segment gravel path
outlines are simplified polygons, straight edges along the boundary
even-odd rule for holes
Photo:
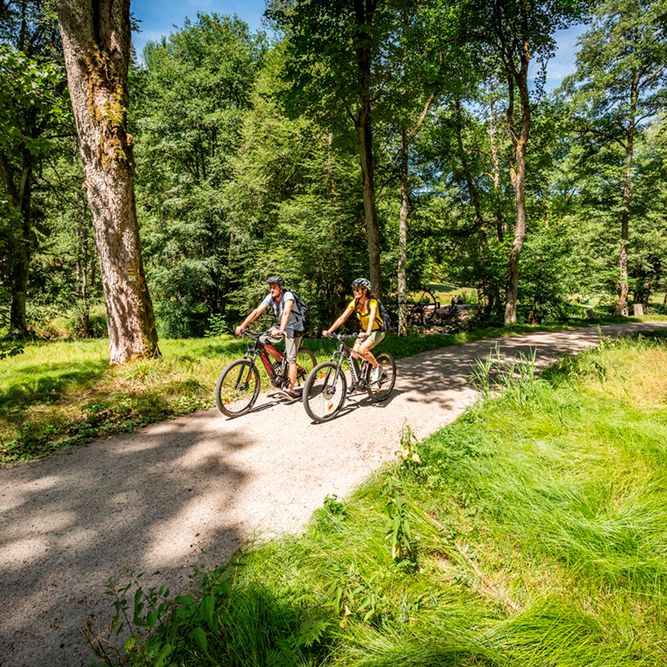
[[[483,341],[416,355],[399,361],[397,387],[388,401],[376,406],[360,395],[352,398],[343,414],[328,424],[312,425],[300,403],[289,404],[263,395],[253,413],[230,421],[215,411],[202,412],[144,428],[136,433],[107,438],[44,459],[0,471],[0,666],[22,667],[88,665],[95,659],[80,631],[88,617],[103,626],[110,616],[109,602],[103,595],[104,585],[112,576],[126,582],[128,572],[144,572],[143,586],[166,584],[173,592],[188,588],[193,566],[224,562],[243,541],[299,531],[329,493],[344,497],[384,463],[394,458],[403,424],[409,423],[420,440],[456,418],[477,396],[468,383],[476,359],[484,359],[498,347],[509,358],[535,350],[539,368],[566,354],[596,345],[600,332],[588,329]],[[667,323],[602,327],[606,336],[654,328],[667,329]]]

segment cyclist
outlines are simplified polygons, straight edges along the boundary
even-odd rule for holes
[[[278,343],[284,336],[285,342],[285,355],[289,364],[288,371],[289,388],[283,391],[295,399],[299,394],[295,390],[295,385],[297,374],[297,365],[296,360],[298,351],[304,332],[304,319],[295,307],[296,299],[293,293],[285,288],[285,281],[280,275],[273,275],[268,278],[269,293],[235,330],[236,335],[240,335],[242,330],[249,324],[256,319],[271,306],[278,323],[259,339],[264,343]]]
[[[330,327],[322,332],[325,337],[340,327],[349,317],[353,313],[355,312],[360,323],[361,330],[353,348],[353,357],[362,358],[371,364],[372,368],[370,380],[373,383],[379,382],[381,375],[381,368],[371,351],[375,347],[385,338],[384,323],[381,317],[378,301],[371,291],[370,281],[365,278],[356,278],[352,284],[353,298],[344,311]]]

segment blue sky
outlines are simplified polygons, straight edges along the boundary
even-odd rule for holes
[[[252,30],[263,29],[262,17],[265,7],[265,0],[159,0],[131,0],[131,10],[134,16],[141,21],[141,32],[134,35],[134,45],[139,58],[147,41],[155,41],[181,27],[186,17],[194,18],[198,12],[206,13],[235,14],[249,25]],[[556,55],[549,63],[547,88],[551,89],[559,85],[565,75],[574,70],[577,36],[583,31],[581,26],[557,32],[558,51]]]
[[[248,24],[252,30],[262,29],[262,15],[265,9],[265,0],[131,0],[131,11],[134,16],[141,21],[141,32],[133,36],[134,45],[138,56],[140,56],[147,41],[155,41],[181,27],[186,17],[194,18],[198,12],[205,13],[236,14]]]

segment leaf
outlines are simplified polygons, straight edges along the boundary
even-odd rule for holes
[[[207,652],[207,637],[205,631],[201,627],[197,627],[193,629],[191,634],[192,638],[202,652]]]
[[[157,656],[153,664],[153,667],[161,667],[164,665],[165,661],[173,651],[173,647],[169,644],[166,644],[161,650]]]
[[[205,621],[212,630],[214,626],[214,622],[215,600],[213,596],[209,595],[203,599],[200,607],[198,615],[200,619]]]

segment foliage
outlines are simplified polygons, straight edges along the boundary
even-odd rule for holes
[[[497,59],[525,32],[519,21],[523,6],[531,49],[530,148],[526,157],[526,208],[528,220],[518,287],[518,317],[525,322],[564,321],[572,298],[611,304],[619,282],[619,219],[626,207],[631,224],[628,239],[628,283],[633,299],[647,309],[667,291],[664,262],[667,228],[664,41],[661,32],[662,0],[638,0],[622,7],[615,2],[503,3],[502,25],[495,25],[490,4],[387,1],[360,4],[370,11],[359,24],[352,3],[270,2],[268,16],[279,31],[271,43],[235,17],[199,14],[164,39],[150,44],[130,74],[130,123],[136,159],[137,199],[144,263],[162,334],[198,337],[234,326],[265,295],[265,276],[280,272],[310,305],[311,333],[329,325],[346,303],[351,278],[369,274],[368,227],[359,168],[360,89],[370,92],[373,165],[384,302],[396,313],[402,133],[407,132],[408,193],[407,290],[436,279],[476,291],[476,323],[502,322],[515,212],[512,120],[517,120],[518,102]],[[22,169],[30,167],[30,216],[13,202],[8,189],[0,199],[0,322],[6,331],[11,309],[25,297],[26,328],[38,336],[97,336],[102,295],[90,214],[80,185],[83,178],[66,93],[62,55],[50,3],[7,2],[0,11],[0,145],[15,184]],[[554,32],[576,18],[587,21],[575,74],[557,94],[546,94],[542,74],[555,49]],[[623,185],[631,117],[634,123],[630,201],[624,204]],[[630,114],[628,88],[634,76],[638,83],[636,113]],[[359,80],[360,53],[368,54],[368,80]],[[28,50],[17,47],[25,34],[34,38]],[[518,50],[505,55],[517,66]]]
[[[233,272],[233,228],[229,223],[230,206],[224,195],[224,189],[232,174],[232,161],[241,144],[244,118],[250,107],[251,94],[264,51],[262,35],[251,35],[246,24],[235,18],[199,14],[195,22],[186,21],[183,29],[159,43],[149,43],[144,51],[145,69],[134,72],[135,112],[140,215],[143,221],[142,231],[148,273],[160,328],[168,336],[202,335],[209,317],[214,314],[225,315]]]

